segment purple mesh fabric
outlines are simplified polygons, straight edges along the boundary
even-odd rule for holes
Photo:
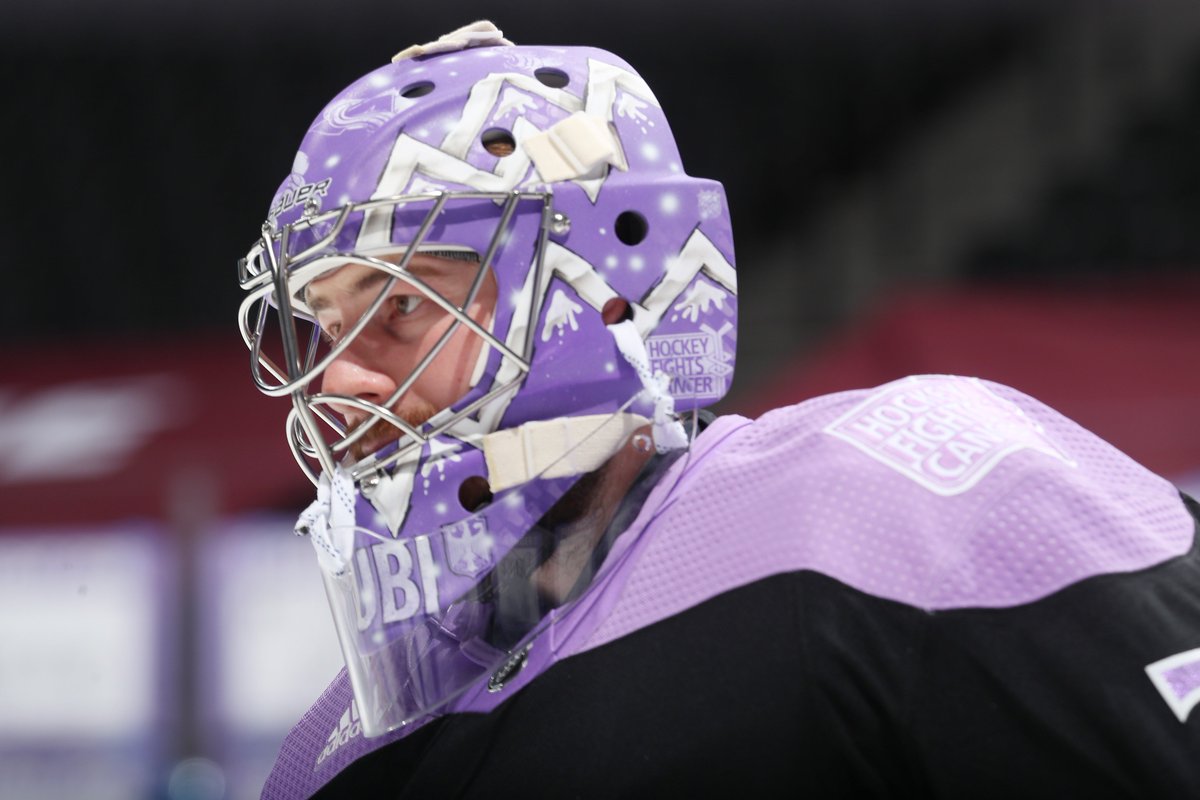
[[[867,593],[927,609],[1011,606],[1031,602],[1092,575],[1141,569],[1185,552],[1192,544],[1193,525],[1173,486],[1055,411],[1013,389],[963,378],[925,375],[876,388],[827,396],[766,414],[755,423],[727,432],[737,422],[720,420],[706,436],[728,435],[719,449],[681,480],[674,503],[642,537],[645,549],[629,572],[620,601],[582,649],[598,646],[725,591],[780,572],[811,568]],[[939,493],[827,430],[855,410],[891,393],[932,388],[947,400],[934,413],[951,411],[979,421],[972,431],[999,431],[1007,436],[977,460],[1003,453],[974,484],[953,494]],[[1003,415],[1013,411],[1026,429],[1005,430]]]
[[[1176,698],[1182,700],[1200,690],[1200,662],[1184,665],[1169,671],[1165,675],[1166,680]]]
[[[1194,526],[1174,487],[1058,413],[1013,389],[965,378],[924,375],[874,389],[830,395],[769,413],[754,422],[733,416],[718,419],[661,481],[628,531],[620,537],[590,589],[577,605],[552,615],[548,629],[534,641],[526,668],[501,692],[489,693],[480,687],[456,701],[454,711],[488,711],[557,661],[622,637],[722,593],[778,573],[813,569],[872,595],[927,609],[1013,606],[1034,601],[1089,576],[1142,569],[1186,552],[1192,545]],[[371,740],[350,736],[324,757],[350,706],[350,692],[343,673],[287,739],[264,798],[307,797],[351,760],[403,734]],[[1188,669],[1171,675],[1172,687],[1189,692],[1195,675]]]
[[[352,693],[344,668],[310,709],[293,728],[286,738],[274,768],[265,785],[262,794],[263,800],[291,800],[308,797],[354,759],[365,752],[361,731],[356,737],[351,726],[343,737],[339,720],[343,714],[350,716]],[[388,739],[382,738],[371,743],[377,746],[383,744]]]

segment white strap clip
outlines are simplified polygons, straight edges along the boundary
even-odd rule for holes
[[[622,170],[627,166],[617,138],[607,122],[603,118],[578,111],[543,131],[525,138],[520,144],[533,162],[542,180],[547,183],[569,180],[600,177],[600,167],[611,164]]]
[[[462,27],[428,43],[413,45],[402,50],[392,57],[392,63],[411,58],[440,53],[457,51],[479,46],[511,46],[515,43],[503,38],[503,33],[491,21],[481,20]]]

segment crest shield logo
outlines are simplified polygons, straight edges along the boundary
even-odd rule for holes
[[[493,539],[488,531],[485,519],[481,516],[442,526],[448,564],[453,573],[468,577],[476,577],[494,565]]]
[[[403,97],[397,89],[392,88],[377,95],[365,97],[347,97],[331,104],[323,111],[322,121],[317,129],[322,134],[333,136],[339,135],[347,131],[364,130],[373,130],[383,125],[402,111],[413,105],[415,101]]]

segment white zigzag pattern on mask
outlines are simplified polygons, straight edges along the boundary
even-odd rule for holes
[[[437,148],[403,134],[398,137],[372,200],[402,194],[416,175],[468,186],[481,191],[510,191],[523,183],[529,174],[531,161],[520,146],[512,155],[499,160],[494,173],[481,169],[464,160],[468,150],[482,132],[503,89],[509,85],[538,96],[570,113],[583,110],[592,115],[602,115],[611,122],[618,88],[636,95],[658,107],[658,102],[647,84],[638,76],[617,66],[589,59],[589,79],[585,100],[562,90],[544,86],[535,78],[517,73],[496,73],[476,83],[469,96],[460,119]],[[367,214],[358,242],[360,249],[387,243],[390,212],[385,208]],[[514,138],[519,142],[541,129],[521,117],[514,126]],[[576,181],[594,203],[605,178]]]

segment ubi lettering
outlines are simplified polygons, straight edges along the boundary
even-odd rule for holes
[[[425,613],[432,615],[441,613],[433,555],[428,537],[422,536],[409,540],[383,541],[358,550],[355,555],[355,570],[359,600],[357,611],[357,626],[359,631],[364,631],[378,620],[384,624],[407,620],[416,614],[423,602]]]

